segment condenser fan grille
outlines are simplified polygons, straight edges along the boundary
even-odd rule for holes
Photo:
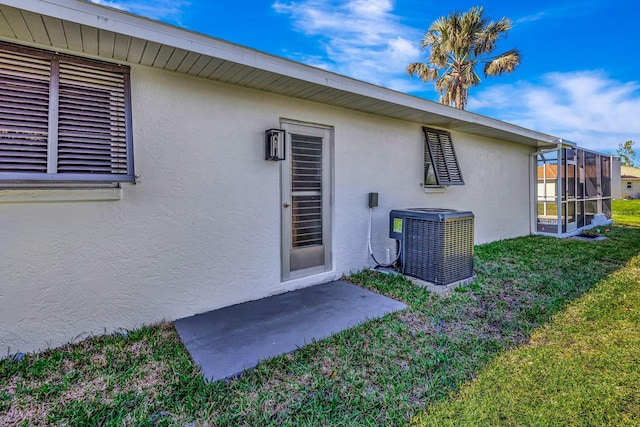
[[[472,213],[447,210],[439,212],[433,210],[427,211],[414,210],[392,211],[392,216],[403,219],[403,227],[401,242],[403,254],[402,259],[402,273],[439,285],[445,285],[473,277],[474,218]]]

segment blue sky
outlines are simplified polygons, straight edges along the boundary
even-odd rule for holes
[[[522,63],[512,75],[484,79],[479,87],[471,89],[467,110],[567,139],[594,150],[614,152],[619,143],[632,139],[640,147],[640,62],[638,58],[640,3],[629,0],[506,1],[356,0],[246,0],[237,2],[208,0],[92,0],[97,3],[114,7],[259,50],[435,101],[439,98],[432,85],[406,75],[406,64],[426,60],[427,53],[419,49],[419,41],[432,21],[455,10],[464,11],[475,5],[485,6],[485,14],[491,19],[510,18],[514,25],[507,37],[499,42],[497,53],[517,47],[522,53]]]

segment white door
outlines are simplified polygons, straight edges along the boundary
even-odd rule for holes
[[[282,243],[282,279],[288,280],[331,270],[331,157],[332,133],[330,128],[283,122],[282,127],[286,133],[286,158],[281,163]]]

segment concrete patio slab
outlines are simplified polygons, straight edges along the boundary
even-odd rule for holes
[[[406,308],[405,304],[342,281],[336,281],[329,283],[310,287],[177,320],[175,324],[177,331],[195,363],[201,368],[205,379],[218,380],[232,377],[257,365],[260,360],[293,351],[298,348],[369,320],[383,316],[388,313]]]

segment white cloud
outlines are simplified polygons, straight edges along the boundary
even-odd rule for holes
[[[597,71],[583,71],[585,72],[551,73],[544,75],[539,82],[521,82],[511,85],[497,85],[471,94],[467,109],[578,143],[581,146],[601,151],[615,152],[618,144],[629,139],[640,140],[640,121],[637,117],[640,107],[640,82],[622,82],[609,78],[605,73]]]
[[[404,70],[409,63],[421,60],[421,51],[418,45],[422,33],[418,30],[402,25],[399,16],[393,13],[394,4],[392,0],[302,0],[291,2],[277,2],[273,4],[274,11],[291,16],[293,28],[309,36],[317,38],[326,57],[322,63],[317,55],[309,57],[298,55],[294,59],[358,79],[405,92],[424,90],[424,85],[421,81],[404,78]]]
[[[186,9],[190,6],[190,2],[186,0],[158,0],[151,2],[144,0],[89,0],[91,2],[105,6],[111,7],[156,20],[160,20],[180,24],[180,21]]]
[[[590,149],[614,152],[618,144],[629,139],[640,140],[640,121],[636,117],[640,107],[640,82],[625,83],[611,79],[602,72],[549,73],[534,81],[482,86],[471,91],[467,109],[528,128],[570,140]],[[400,16],[394,12],[394,0],[276,0],[272,7],[275,11],[291,18],[293,28],[315,40],[320,48],[320,53],[282,52],[289,58],[365,81],[407,93],[414,93],[433,99],[438,99],[432,85],[407,77],[404,70],[409,63],[424,60],[426,55],[417,47],[423,31],[403,25]],[[95,3],[114,7],[151,18],[178,23],[190,4],[187,0],[159,0],[152,4],[144,0],[90,0]],[[547,10],[521,18],[516,22],[523,23],[560,15],[559,10]]]
[[[547,12],[541,11],[536,13],[524,16],[516,19],[514,22],[515,25],[520,24],[528,23],[531,22],[535,22],[541,20],[547,16]]]
[[[599,0],[574,0],[572,1],[556,2],[544,10],[540,10],[518,18],[514,19],[514,25],[525,24],[542,20],[548,20],[553,19],[562,20],[571,19],[575,20],[579,17],[596,13],[602,6],[603,2]]]

